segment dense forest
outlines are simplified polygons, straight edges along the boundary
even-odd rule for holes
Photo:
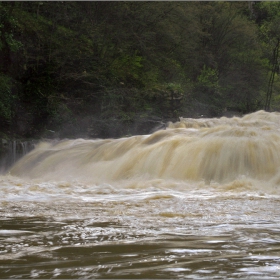
[[[92,137],[118,137],[144,132],[169,120],[176,120],[180,117],[215,117],[229,114],[233,112],[243,114],[262,109],[270,111],[280,109],[279,53],[280,35],[280,2],[222,2],[218,1],[202,2],[176,2],[172,1],[150,2],[62,1],[43,1],[17,2],[0,2],[0,137],[30,138],[39,137]]]

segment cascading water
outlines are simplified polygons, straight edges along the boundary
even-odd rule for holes
[[[0,170],[4,171],[9,168],[19,159],[25,155],[29,152],[34,149],[36,141],[28,141],[12,140],[6,141],[5,139],[5,141],[2,145],[1,149],[3,154],[1,158],[0,165]]]
[[[168,129],[155,132],[151,135],[105,140],[87,140],[81,139],[39,144],[36,149],[21,160],[11,169],[10,174],[33,178],[40,178],[60,180],[78,179],[93,183],[112,182],[143,177],[153,179],[166,179],[199,181],[223,183],[235,180],[243,176],[247,178],[269,181],[278,175],[280,163],[280,139],[279,126],[280,114],[259,112],[242,118],[200,119],[182,119],[178,123],[170,124]]]
[[[81,139],[39,143],[36,148],[17,161],[5,176],[0,177],[0,210],[1,214],[0,235],[0,275],[5,278],[186,278],[280,278],[280,215],[278,210],[280,203],[280,114],[260,111],[240,118],[192,119],[181,118],[178,123],[169,123],[167,129],[158,131],[150,135],[136,136],[118,139],[104,139],[89,140]]]

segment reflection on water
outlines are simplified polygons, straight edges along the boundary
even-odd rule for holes
[[[117,195],[96,194],[96,201],[63,203],[63,200],[54,202],[19,201],[16,199],[8,203],[2,203],[0,229],[0,264],[1,278],[162,278],[235,278],[252,276],[280,278],[280,219],[279,215],[280,197],[273,195],[261,196],[257,193],[238,194],[230,192],[212,196],[199,194],[195,197],[183,191],[172,194],[173,190],[160,190],[156,191],[142,191],[132,200],[132,190]]]
[[[156,133],[150,136],[139,136],[115,140],[74,140],[42,144],[16,164],[11,173],[0,177],[0,278],[151,278],[227,279],[232,278],[280,278],[280,200],[278,162],[280,155],[280,116],[275,113],[256,112],[243,118],[202,120],[182,119],[178,124],[170,124],[169,130]]]

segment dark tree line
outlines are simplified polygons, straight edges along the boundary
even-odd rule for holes
[[[260,109],[277,110],[280,104],[278,92],[280,88],[278,55],[279,43],[280,2],[274,2],[135,2],[75,2],[32,1],[28,2],[0,2],[0,132],[4,135],[20,137],[73,137],[79,135],[89,137],[121,136],[132,133],[139,133],[139,127],[147,125],[148,119],[153,127],[162,121],[175,119],[180,116],[189,117],[196,117],[202,114],[209,116],[219,116],[230,110],[247,113]]]

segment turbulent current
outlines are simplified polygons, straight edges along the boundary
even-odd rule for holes
[[[146,278],[196,278],[200,279],[259,278],[274,279],[280,276],[280,114],[259,111],[240,118],[192,119],[182,118],[176,123],[169,123],[167,129],[158,131],[153,134],[116,139],[105,139],[87,140],[83,139],[42,142],[32,151],[19,160],[7,173],[0,176],[0,278],[7,278]]]

